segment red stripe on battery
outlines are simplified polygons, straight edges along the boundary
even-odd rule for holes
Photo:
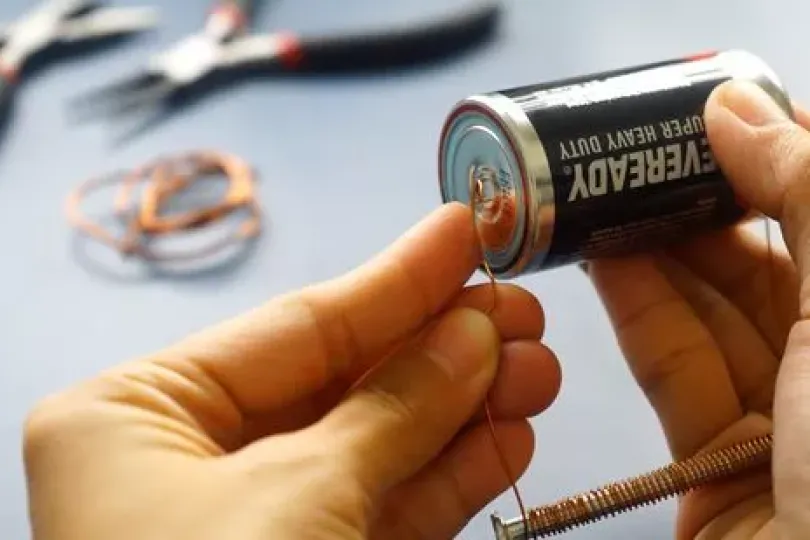
[[[707,59],[715,56],[718,54],[717,51],[711,50],[713,51],[706,51],[694,54],[686,57],[685,59],[688,61],[695,61]]]

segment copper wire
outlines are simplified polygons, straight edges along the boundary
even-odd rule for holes
[[[517,484],[517,478],[509,464],[498,437],[496,425],[491,410],[491,392],[484,401],[484,410],[491,439],[501,466],[507,478],[509,485],[516,500],[523,520],[528,528],[529,517]],[[474,231],[479,234],[475,218],[476,212],[476,206],[483,196],[483,189],[480,181],[471,174],[469,190],[470,196],[470,204]],[[482,252],[482,267],[487,277],[492,294],[492,301],[486,313],[490,315],[497,309],[498,302],[497,285],[495,276],[484,254]],[[479,236],[479,245],[484,245]]]
[[[750,439],[728,447],[700,454],[630,479],[609,484],[593,490],[568,497],[551,504],[527,509],[513,474],[500,445],[488,401],[484,405],[493,443],[520,510],[521,518],[506,523],[496,515],[492,515],[497,539],[502,540],[528,540],[532,538],[543,538],[567,532],[575,528],[680,495],[712,483],[734,477],[770,463],[773,442],[771,434]],[[482,197],[482,186],[471,177],[470,199],[473,215],[473,227],[477,230],[475,219],[476,205]],[[493,302],[491,311],[495,309],[497,297],[495,276],[484,254],[482,265],[493,291]],[[773,255],[770,222],[765,217],[765,233],[769,256],[769,266]],[[768,285],[773,293],[773,275]]]
[[[772,435],[765,435],[719,450],[697,455],[636,477],[563,499],[555,503],[529,510],[529,528],[524,529],[533,535],[543,538],[566,532],[583,525],[661,501],[674,496],[681,495],[710,483],[720,481],[769,464],[772,446]]]
[[[80,185],[68,196],[66,208],[67,218],[74,228],[103,243],[125,256],[137,256],[148,261],[185,260],[200,258],[217,252],[233,244],[255,238],[261,231],[261,210],[256,198],[252,168],[239,157],[214,151],[196,151],[176,156],[160,158],[133,170],[118,172],[90,179]],[[249,216],[227,237],[199,249],[182,252],[160,253],[146,246],[150,239],[201,229],[241,210],[246,210]],[[171,199],[211,175],[223,175],[228,183],[228,189],[221,201],[209,206],[195,209],[171,216],[165,216],[160,213]],[[112,182],[120,185],[114,204],[115,216],[125,225],[125,233],[117,236],[86,216],[82,211],[82,202],[89,193]],[[143,185],[141,196],[137,201],[133,192],[138,185]]]

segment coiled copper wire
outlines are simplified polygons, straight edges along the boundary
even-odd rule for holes
[[[508,524],[493,517],[497,538],[507,540],[522,540],[530,538],[544,538],[570,531],[575,528],[683,494],[710,483],[720,481],[769,464],[772,450],[772,435],[764,435],[732,446],[692,457],[630,479],[614,483],[570,497],[548,505],[528,510],[528,524],[516,520]]]
[[[498,440],[488,401],[484,405],[493,443],[520,510],[521,517],[506,522],[497,515],[491,516],[496,540],[528,540],[534,538],[543,538],[567,532],[575,528],[680,495],[708,484],[733,477],[770,463],[772,448],[772,436],[768,435],[744,441],[735,445],[695,456],[630,479],[609,484],[593,490],[565,498],[551,504],[526,509],[514,475],[510,469]],[[476,206],[483,201],[483,186],[471,171],[469,189],[473,224],[480,242],[483,238],[475,219]],[[484,256],[482,266],[493,291],[492,311],[497,303],[496,279]],[[766,241],[771,251],[770,223],[766,220]]]
[[[236,156],[219,152],[203,150],[159,159],[130,171],[118,172],[90,179],[78,186],[68,197],[66,207],[67,219],[74,228],[103,243],[127,257],[136,256],[149,261],[187,260],[205,257],[236,243],[255,238],[261,231],[261,210],[256,198],[252,168],[243,160]],[[228,236],[201,248],[182,252],[157,252],[147,246],[151,239],[195,230],[225,218],[241,210],[247,211],[247,219]],[[161,213],[171,198],[190,188],[195,183],[212,175],[224,176],[228,183],[228,189],[221,201],[213,205],[167,216]],[[120,185],[114,204],[115,215],[125,226],[125,233],[117,236],[86,216],[81,207],[83,200],[89,193],[112,182]],[[135,187],[144,185],[139,198],[135,197]]]

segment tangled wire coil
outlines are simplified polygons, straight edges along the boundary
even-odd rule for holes
[[[74,228],[118,251],[126,257],[136,256],[148,261],[187,260],[208,256],[231,245],[255,238],[261,231],[261,210],[256,198],[253,170],[245,161],[236,156],[215,151],[201,150],[176,156],[162,157],[130,171],[120,171],[107,175],[89,179],[74,190],[67,199],[67,218]],[[245,209],[249,215],[233,233],[200,249],[171,253],[155,251],[148,246],[150,239],[196,230],[212,224]],[[223,198],[215,204],[168,216],[161,213],[171,200],[197,183],[214,175],[224,176],[228,183],[228,188]],[[123,234],[117,236],[86,216],[81,209],[83,200],[89,193],[111,183],[120,184],[114,207],[115,217],[125,226]],[[135,197],[135,188],[144,185],[139,197]]]

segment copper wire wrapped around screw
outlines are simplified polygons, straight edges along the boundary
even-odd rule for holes
[[[772,435],[765,435],[725,448],[701,454],[625,481],[612,483],[597,489],[566,498],[552,504],[528,510],[529,531],[513,536],[498,536],[511,539],[542,538],[566,532],[583,525],[661,501],[670,497],[682,495],[709,483],[723,480],[755,468],[767,465],[771,461]]]
[[[255,195],[253,170],[247,163],[235,156],[213,151],[197,151],[177,156],[161,158],[131,171],[119,172],[88,180],[75,189],[68,197],[66,211],[69,222],[77,229],[127,256],[137,256],[148,261],[186,260],[199,258],[215,253],[232,244],[255,238],[261,231],[261,211]],[[247,210],[248,218],[229,237],[200,249],[179,253],[158,253],[147,247],[148,239],[200,229],[240,210]],[[213,174],[224,175],[229,185],[225,196],[218,203],[169,217],[161,215],[161,211],[172,197],[189,188],[196,182]],[[126,227],[125,233],[118,237],[84,215],[80,206],[88,193],[110,183],[121,184],[115,202],[115,215]],[[145,185],[140,198],[136,203],[133,191],[140,184]]]
[[[498,515],[491,516],[496,540],[528,540],[534,538],[544,538],[568,532],[578,527],[678,496],[712,483],[734,477],[770,463],[772,450],[772,436],[768,435],[748,440],[726,448],[700,454],[633,478],[618,482],[562,499],[552,504],[526,509],[514,476],[510,470],[499,444],[487,402],[485,408],[494,445],[520,508],[521,517],[505,523]],[[471,209],[473,213],[473,225],[480,242],[483,238],[475,218],[478,203],[482,202],[483,192],[481,182],[477,181],[471,169],[469,189]],[[494,291],[496,290],[496,279],[484,253],[482,267]],[[771,253],[770,224],[766,220],[766,240]]]

